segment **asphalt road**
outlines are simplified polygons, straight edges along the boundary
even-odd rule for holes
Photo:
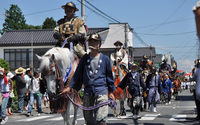
[[[148,111],[141,112],[140,114],[142,117],[138,120],[134,120],[132,119],[132,115],[127,105],[126,106],[127,115],[120,118],[114,117],[113,112],[110,108],[109,110],[108,125],[200,125],[200,122],[195,120],[194,118],[196,117],[195,110],[195,105],[193,97],[189,90],[185,90],[181,92],[183,93],[179,93],[178,100],[172,100],[172,103],[168,105],[162,104],[158,104],[157,108],[158,112],[156,113],[152,113]],[[44,125],[64,125],[61,115],[57,114],[49,114],[49,110],[48,109],[44,109],[44,113],[39,116],[34,112],[34,116],[28,117],[26,117],[25,113],[18,114],[20,113],[18,113],[12,116],[9,116],[8,123],[7,121],[6,125],[38,125],[36,124]],[[78,125],[82,125],[84,124],[84,120],[81,109],[80,111],[79,109],[78,118]],[[72,119],[73,115],[73,109],[71,109],[71,114],[70,116]],[[119,105],[117,105],[117,111],[119,111]]]

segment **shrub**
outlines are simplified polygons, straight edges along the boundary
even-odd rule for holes
[[[1,58],[0,59],[0,66],[6,70],[6,74],[7,73],[10,71],[10,67],[8,62]]]

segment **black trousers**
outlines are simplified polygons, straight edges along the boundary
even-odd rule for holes
[[[200,101],[198,100],[197,100],[195,91],[194,89],[193,94],[194,97],[197,110],[197,116],[200,120]]]
[[[130,107],[130,109],[134,116],[135,115],[139,115],[139,110],[140,112],[141,105],[138,104],[139,103],[141,102],[137,102],[133,99],[136,99],[134,97],[132,98],[128,98],[127,102],[129,107]],[[137,103],[137,104],[133,104],[133,103]],[[138,100],[137,99],[137,101],[138,101]]]

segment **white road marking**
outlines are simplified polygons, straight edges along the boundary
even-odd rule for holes
[[[42,119],[53,117],[54,116],[35,116],[37,117],[33,117],[24,119],[17,120],[15,121],[22,122],[28,122]]]
[[[78,118],[77,120],[79,121],[80,120],[84,120],[83,116],[82,118]]]
[[[138,120],[153,120],[161,114],[146,114],[142,117],[140,117],[142,118]]]
[[[58,121],[63,120],[63,117],[61,116],[59,117],[53,118],[45,120],[46,121]],[[70,118],[73,118],[74,116],[75,115],[70,115]]]
[[[171,121],[186,121],[186,119],[187,115],[183,115],[179,114],[180,115],[173,115],[172,118],[168,119]]]

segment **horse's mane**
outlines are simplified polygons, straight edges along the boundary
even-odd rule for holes
[[[72,54],[69,50],[70,49],[66,48],[55,47],[51,49],[46,52],[42,57],[40,65],[40,69],[43,69],[44,67],[49,69],[50,67],[50,63],[51,63],[50,61],[53,54],[58,64],[58,67],[62,69],[60,70],[66,70],[66,67],[68,67],[70,65]],[[63,69],[64,67],[65,69]]]

